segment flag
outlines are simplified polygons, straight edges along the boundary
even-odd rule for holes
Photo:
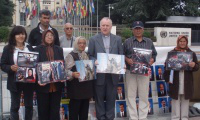
[[[94,2],[93,0],[90,0],[91,8],[92,13],[95,13]]]

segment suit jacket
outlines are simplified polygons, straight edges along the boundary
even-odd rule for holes
[[[7,89],[11,91],[17,92],[23,90],[33,90],[34,88],[34,84],[30,83],[23,83],[15,82],[16,80],[15,81],[16,76],[15,78],[16,73],[11,70],[11,66],[14,65],[13,55],[13,51],[12,53],[8,45],[6,45],[3,50],[2,56],[1,59],[1,67],[2,71],[6,72],[8,74],[7,83]],[[33,48],[29,45],[27,45],[27,48],[30,50],[28,51],[33,51]]]
[[[123,118],[122,117],[120,113],[119,111],[117,114],[118,119],[119,118]],[[124,117],[127,117],[127,114],[124,110]]]
[[[163,114],[166,113],[169,113],[169,109],[166,105],[165,110],[165,112],[164,111],[162,107],[160,108],[159,109],[159,113]]]
[[[48,61],[48,59],[46,53],[46,46],[42,45],[37,46],[35,49],[34,47],[35,51],[39,52],[39,62],[43,62]],[[56,45],[53,46],[54,56],[54,60],[64,60],[63,51],[64,50],[60,47]],[[49,93],[50,85],[48,84],[44,86],[40,86],[37,82],[36,85],[36,89],[38,92]],[[56,87],[56,89],[57,91],[61,91],[64,86],[64,83],[60,82],[55,82],[57,83],[54,83]]]
[[[97,58],[97,53],[106,53],[106,52],[103,41],[102,36],[102,34],[100,33],[96,35],[91,37],[89,41],[88,49],[88,53],[90,58],[91,59],[95,61]],[[117,54],[121,55],[123,54],[123,50],[121,38],[118,36],[111,34],[110,35],[110,46],[109,53],[112,54]],[[98,73],[97,76],[97,80],[95,82],[96,85],[103,85],[105,81],[105,73]],[[120,76],[116,74],[112,74],[112,80],[114,85],[117,85],[119,81]]]
[[[159,75],[156,75],[156,80],[165,80],[164,79],[162,74],[161,79],[159,77]]]
[[[161,94],[160,90],[158,93],[158,97],[165,96],[167,95],[165,89],[163,94]]]
[[[122,100],[126,99],[125,98],[125,95],[123,91],[122,96]],[[116,100],[120,100],[119,95],[118,97],[118,92],[116,95]]]

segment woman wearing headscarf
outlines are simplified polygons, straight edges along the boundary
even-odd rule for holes
[[[37,85],[36,86],[37,97],[38,107],[38,114],[39,120],[60,120],[60,116],[59,113],[61,97],[62,88],[64,87],[64,83],[60,82],[53,83],[47,84],[42,84],[38,81]],[[35,50],[35,51],[39,52],[39,62],[51,61],[56,60],[64,60],[63,51],[64,50],[60,47],[56,45],[54,45],[55,36],[53,31],[51,30],[47,30],[42,33],[42,44],[36,47]]]
[[[93,81],[91,81],[79,82],[78,78],[80,75],[81,74],[77,72],[75,64],[75,61],[82,60],[88,60],[89,58],[85,51],[86,45],[87,45],[87,41],[83,36],[82,38],[81,36],[76,38],[74,43],[73,50],[73,51],[69,53],[66,57],[65,61],[67,74],[70,78],[69,82],[68,80],[67,82],[67,86],[68,98],[70,99],[69,108],[69,119],[72,120],[86,120],[88,119],[89,101],[93,96]]]
[[[11,31],[9,37],[8,45],[7,45],[4,47],[1,59],[1,69],[8,74],[7,83],[7,88],[10,92],[11,98],[10,119],[11,120],[19,120],[19,111],[18,113],[20,106],[20,99],[22,91],[23,91],[24,96],[25,112],[25,120],[32,120],[33,110],[33,96],[34,84],[32,83],[24,83],[16,82],[16,73],[19,67],[17,64],[17,58],[18,52],[28,52],[33,50],[33,48],[25,42],[27,35],[26,30],[21,26],[15,26]],[[20,81],[20,79],[24,80],[25,76],[22,75],[22,72],[21,74],[21,78],[19,78]]]
[[[169,82],[169,95],[172,99],[172,107],[171,120],[176,120],[181,119],[181,120],[185,119],[186,120],[188,119],[189,101],[192,98],[193,94],[193,72],[198,70],[199,68],[199,66],[196,55],[188,46],[188,39],[186,36],[182,36],[182,35],[178,37],[177,42],[177,46],[171,51],[174,52],[192,52],[193,56],[192,54],[193,61],[189,63],[189,66],[193,69],[189,70],[186,70],[174,71],[173,79],[173,83],[170,83],[170,70],[165,70],[164,75],[166,82]]]

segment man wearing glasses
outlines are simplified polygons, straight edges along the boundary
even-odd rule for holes
[[[75,42],[75,37],[73,35],[73,25],[70,23],[66,23],[64,26],[64,31],[65,33],[62,37],[61,35],[59,39],[60,41],[60,47],[67,48],[72,48],[73,46],[74,40]]]
[[[39,21],[38,26],[31,31],[29,36],[28,43],[32,46],[37,46],[41,44],[42,42],[42,32],[46,30],[52,30],[54,32],[55,36],[54,41],[55,39],[54,44],[59,46],[60,45],[59,40],[58,33],[56,29],[51,26],[50,27],[50,22],[51,14],[49,10],[44,9],[39,12],[39,17],[40,23]]]

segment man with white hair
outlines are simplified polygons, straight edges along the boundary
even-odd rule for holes
[[[66,23],[64,26],[64,30],[65,34],[59,37],[60,45],[60,47],[67,48],[72,48],[73,46],[73,44],[76,38],[75,37],[74,35],[73,37],[73,25],[70,23]]]
[[[115,109],[115,102],[117,91],[117,86],[120,79],[119,74],[101,73],[97,73],[97,78],[95,81],[95,102],[97,118],[99,120],[113,120],[115,115],[114,113]],[[88,49],[88,53],[90,57],[90,59],[97,60],[97,53],[119,54],[123,55],[123,49],[121,39],[120,37],[115,35],[111,34],[112,22],[111,18],[105,17],[101,19],[100,24],[101,33],[91,37],[89,43]]]

